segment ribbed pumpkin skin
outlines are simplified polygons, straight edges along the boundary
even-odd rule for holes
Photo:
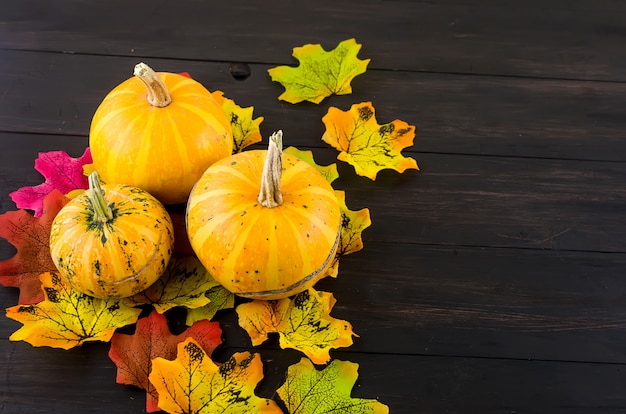
[[[208,167],[216,161],[232,154],[233,142],[230,123],[224,111],[201,84],[185,76],[171,73],[157,73],[168,89],[173,101],[164,108],[150,106],[146,98],[146,86],[136,77],[128,79],[109,92],[94,114],[90,130],[90,145],[94,166],[105,182],[113,184],[126,184],[142,188],[165,204],[184,203],[194,184]]]
[[[340,209],[333,189],[325,178],[306,162],[287,154],[283,154],[283,172],[281,182],[283,204],[273,208],[264,207],[257,202],[266,150],[255,150],[239,153],[216,163],[205,172],[191,193],[187,208],[187,229],[191,244],[199,259],[216,280],[233,293],[250,298],[276,299],[290,296],[311,287],[324,273],[331,263],[336,251],[341,219]]]
[[[173,225],[169,215],[160,202],[146,192],[135,187],[119,185],[104,185],[106,202],[112,209],[115,218],[103,225],[93,221],[94,210],[88,197],[83,193],[64,206],[53,221],[50,237],[50,250],[53,261],[59,271],[70,283],[76,289],[88,295],[100,298],[116,298],[127,297],[144,290],[157,280],[165,270],[172,253],[174,237]]]

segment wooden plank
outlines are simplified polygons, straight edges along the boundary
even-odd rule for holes
[[[456,412],[484,412],[489,413],[522,412],[612,413],[621,411],[626,405],[623,389],[626,373],[623,364],[557,363],[549,361],[532,361],[392,355],[341,353],[336,358],[359,363],[359,379],[352,393],[356,398],[375,398],[389,406],[390,412],[400,414]],[[50,412],[115,413],[143,412],[145,404],[145,391],[115,383],[115,365],[107,358],[108,344],[88,344],[80,348],[67,351],[44,348],[33,348],[26,344],[16,343],[0,348],[5,375],[0,376],[0,388],[2,392],[2,408],[7,412],[46,413]],[[282,384],[286,367],[298,361],[301,355],[295,353],[260,350],[264,364],[265,378],[256,393],[265,397],[275,397],[274,390]],[[239,349],[227,349],[222,352],[221,360]]]
[[[335,188],[345,190],[348,207],[354,210],[368,207],[374,223],[364,234],[365,239],[370,241],[566,250],[611,252],[626,252],[622,229],[626,226],[626,218],[623,213],[626,200],[626,165],[622,163],[430,154],[418,154],[423,171],[407,171],[402,175],[390,170],[382,171],[376,181],[356,176],[351,166],[339,162],[340,179],[334,183]],[[74,156],[81,155],[87,145],[85,138],[69,137],[57,140],[46,135],[0,134],[0,156],[4,159],[23,159],[25,175],[16,175],[12,162],[0,165],[0,178],[7,180],[2,183],[2,209],[13,209],[6,194],[24,185],[35,185],[43,180],[34,170],[28,171],[39,151],[52,147],[70,152]],[[334,160],[337,151],[330,149],[314,149],[319,164],[328,164]]]
[[[622,48],[626,9],[620,1],[587,2],[583,1],[533,1],[520,4],[492,1],[387,1],[344,1],[339,5],[333,0],[322,0],[311,3],[258,2],[242,0],[234,7],[229,3],[190,1],[171,7],[156,7],[149,1],[130,2],[117,1],[95,4],[89,1],[74,1],[71,7],[58,8],[44,0],[28,0],[4,9],[0,26],[0,47],[7,48],[146,57],[159,57],[230,62],[237,61],[252,63],[294,63],[290,53],[293,47],[307,43],[322,43],[328,50],[345,38],[355,37],[364,44],[362,55],[372,58],[372,67],[384,69],[585,79],[625,80],[626,54]]]
[[[242,106],[255,106],[255,115],[266,117],[260,128],[265,136],[278,129],[284,129],[289,145],[315,147],[328,147],[320,139],[325,129],[321,119],[331,105],[346,111],[353,103],[371,101],[377,109],[377,120],[382,124],[399,118],[417,126],[415,145],[407,152],[425,152],[620,161],[626,161],[626,141],[622,139],[626,118],[622,114],[622,108],[626,107],[626,84],[599,82],[574,82],[428,74],[416,74],[373,70],[354,81],[354,94],[344,96],[334,96],[319,105],[307,104],[292,105],[276,100],[284,88],[272,82],[266,72],[268,65],[252,65],[252,77],[242,82],[233,79],[225,63],[215,63],[151,59],[147,62],[159,70],[188,71],[211,90],[219,89]],[[131,75],[136,58],[121,58],[0,51],[0,85],[4,98],[0,102],[0,126],[1,130],[87,136],[92,114],[108,91]]]
[[[337,300],[332,316],[350,322],[358,336],[348,351],[371,353],[574,361],[601,363],[626,363],[626,352],[622,344],[626,341],[626,306],[621,299],[626,283],[622,275],[626,264],[626,255],[518,250],[439,247],[393,243],[366,243],[364,250],[342,259],[338,279],[323,279],[316,286],[317,290],[332,292]],[[236,314],[225,311],[219,318],[229,345],[245,346],[250,343],[246,333],[239,328]],[[593,336],[593,342],[581,339]]]

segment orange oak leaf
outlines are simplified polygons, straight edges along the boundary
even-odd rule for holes
[[[81,345],[87,341],[108,341],[116,329],[136,322],[141,310],[124,306],[119,299],[97,299],[74,290],[58,273],[47,272],[40,275],[41,284],[46,299],[36,304],[26,305],[17,305],[6,310],[6,316],[23,324],[23,326],[13,333],[9,339],[13,341],[23,340],[34,346],[45,346],[66,349]]]
[[[60,210],[69,200],[58,190],[53,190],[44,200],[42,217],[36,218],[24,210],[6,212],[0,216],[0,237],[4,238],[17,249],[17,253],[9,259],[0,262],[0,284],[7,287],[16,287],[20,289],[18,304],[34,304],[44,299],[39,276],[45,272],[56,272],[57,270],[51,258],[49,247],[50,228],[54,218]]]
[[[152,369],[149,378],[159,394],[159,408],[169,413],[179,413],[210,414],[214,413],[231,414],[256,413],[283,413],[274,401],[256,396],[254,390],[263,377],[263,369],[260,355],[247,352],[235,353],[232,357],[219,367],[211,360],[201,345],[191,337],[178,345],[176,360],[170,361],[163,358],[155,358],[152,363]]]
[[[376,120],[374,108],[370,101],[352,105],[349,111],[342,111],[335,107],[330,107],[327,113],[322,119],[326,129],[323,135],[322,140],[341,152],[337,158],[352,165],[357,174],[375,180],[378,172],[383,169],[393,169],[401,173],[408,169],[419,169],[416,162],[413,158],[405,158],[401,153],[402,149],[413,145],[413,141],[415,137],[415,127],[400,120],[395,120],[390,123],[379,125]]]
[[[65,151],[60,151],[40,152],[35,162],[35,169],[43,175],[45,179],[44,183],[34,186],[29,186],[23,187],[9,194],[12,199],[18,208],[34,210],[34,217],[41,217],[44,207],[43,202],[45,197],[53,190],[59,190],[62,194],[66,195],[78,189],[88,189],[88,180],[83,171],[83,166],[92,162],[90,149],[86,148],[82,156],[77,158],[70,157]]]
[[[224,111],[227,115],[230,121],[234,142],[233,153],[237,153],[249,146],[262,140],[260,129],[260,124],[264,119],[263,117],[253,118],[254,106],[243,108],[239,106],[232,100],[225,97],[222,91],[214,91],[211,95],[221,106]]]
[[[176,359],[177,345],[189,337],[194,339],[209,355],[221,342],[221,330],[218,322],[199,321],[179,335],[172,335],[168,327],[166,317],[154,310],[149,316],[139,319],[136,325],[135,333],[131,335],[115,333],[111,339],[110,358],[117,366],[116,382],[122,384],[133,385],[146,390],[146,412],[152,412],[159,411],[158,402],[158,392],[148,379],[152,366],[152,360],[158,357],[170,360]]]
[[[289,367],[285,383],[276,391],[291,414],[337,413],[348,414],[389,414],[389,408],[385,405],[374,399],[351,398],[351,393],[358,376],[358,364],[347,361],[334,360],[327,366],[318,371],[307,358],[302,358],[300,362]]]
[[[311,288],[293,297],[277,300],[257,300],[239,305],[236,309],[239,320],[239,324],[249,335],[254,346],[259,345],[268,339],[268,333],[275,332],[279,334],[279,344],[282,349],[291,348],[299,350],[317,364],[324,364],[330,360],[329,352],[331,348],[346,347],[352,345],[354,333],[350,323],[331,317],[330,312],[335,304],[335,300],[332,294],[327,292],[318,292]]]

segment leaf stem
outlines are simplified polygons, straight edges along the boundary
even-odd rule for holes
[[[87,191],[87,195],[91,203],[94,213],[93,220],[101,223],[105,223],[113,219],[113,213],[110,207],[104,197],[104,192],[100,184],[100,178],[98,172],[94,171],[88,176],[89,188]]]
[[[155,71],[143,62],[139,62],[134,69],[134,75],[142,81],[146,87],[148,92],[147,97],[148,102],[153,106],[162,108],[168,106],[172,100],[171,96],[167,88],[161,79]]]
[[[282,173],[282,129],[270,135],[268,149],[262,173],[261,186],[258,198],[259,203],[265,207],[272,208],[282,205],[283,200],[282,194],[280,190],[280,184]]]

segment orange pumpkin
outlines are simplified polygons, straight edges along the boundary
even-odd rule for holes
[[[135,76],[121,83],[107,95],[97,109],[93,117],[90,130],[90,145],[95,169],[99,171],[104,181],[110,184],[125,184],[143,188],[166,205],[185,202],[194,184],[208,167],[216,161],[232,154],[233,142],[230,123],[224,111],[207,90],[198,82],[185,76],[172,73],[157,73],[141,62],[135,68]]]
[[[216,280],[233,293],[250,298],[276,299],[290,296],[305,290],[325,275],[335,255],[339,240],[341,225],[340,207],[333,189],[325,178],[314,168],[297,157],[282,153],[282,131],[271,136],[269,150],[251,150],[236,154],[217,162],[207,169],[192,191],[187,206],[187,231],[192,247],[199,259]]]
[[[130,296],[144,290],[156,281],[164,272],[172,254],[174,239],[173,222],[161,202],[140,188],[123,185],[101,185],[97,171],[88,176],[90,188],[67,203],[54,218],[50,234],[50,254],[59,272],[75,289],[88,295],[100,298],[118,298]]]

